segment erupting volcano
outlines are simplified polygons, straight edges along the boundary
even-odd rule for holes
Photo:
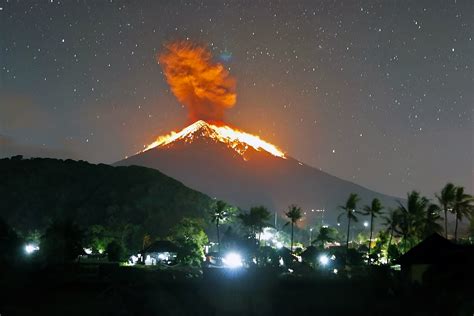
[[[231,127],[223,123],[224,110],[233,107],[236,101],[235,80],[221,63],[213,63],[211,53],[203,46],[186,41],[168,43],[163,53],[158,56],[157,60],[163,68],[166,79],[172,91],[179,101],[186,105],[189,111],[189,118],[193,123],[178,132],[172,132],[168,135],[160,136],[151,144],[144,146],[146,151],[159,146],[166,146],[177,140],[181,139],[191,143],[197,133],[223,143],[237,152],[246,159],[245,153],[250,147],[258,151],[263,150],[277,157],[285,158],[284,154],[280,149],[256,136]]]
[[[147,146],[144,151],[160,146],[166,146],[177,140],[183,140],[187,142],[192,142],[196,136],[196,134],[200,134],[197,136],[205,136],[216,141],[226,144],[228,147],[233,149],[245,158],[245,153],[250,147],[258,151],[263,150],[277,157],[285,158],[284,153],[274,145],[264,141],[257,136],[237,130],[226,125],[218,126],[200,120],[177,132],[172,132],[167,135],[158,137],[156,141]]]
[[[339,213],[338,206],[344,202],[350,193],[357,193],[366,204],[373,198],[379,198],[385,206],[395,205],[395,199],[330,175],[296,160],[287,155],[276,146],[269,143],[257,136],[239,130],[224,123],[224,112],[236,103],[235,81],[222,64],[213,62],[211,54],[205,47],[188,42],[175,42],[165,46],[165,50],[157,59],[163,68],[165,77],[177,99],[188,108],[190,125],[179,131],[158,137],[153,143],[144,146],[144,150],[131,157],[118,162],[114,165],[137,165],[153,168],[181,181],[187,186],[245,209],[255,205],[264,205],[270,209],[283,214],[289,204],[296,203],[306,211],[306,219],[311,222],[319,213],[310,210],[325,210],[325,221],[334,224]]]

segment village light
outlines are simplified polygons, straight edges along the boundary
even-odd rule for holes
[[[319,260],[320,264],[324,266],[328,264],[329,260],[329,259],[326,254],[325,256],[324,254],[320,256],[319,255]]]
[[[240,254],[234,252],[230,252],[223,258],[223,262],[227,268],[239,268],[243,266],[243,264],[242,259]]]
[[[167,261],[169,258],[169,253],[163,252],[158,254],[158,259],[162,261]]]
[[[36,245],[32,244],[29,244],[25,245],[25,252],[28,254],[32,254],[34,252],[39,250],[39,247]]]
[[[363,223],[364,227],[368,227],[368,222],[366,221]]]
[[[267,227],[263,229],[263,233],[261,234],[260,239],[265,241],[273,239],[275,235],[270,228]],[[257,239],[258,238],[258,234],[256,234]]]

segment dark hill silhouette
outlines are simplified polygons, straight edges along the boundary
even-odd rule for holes
[[[235,148],[242,148],[241,143],[236,147],[234,143],[228,143],[217,140],[213,131],[208,128],[204,122],[202,126],[185,137],[176,140],[168,144],[156,147],[118,162],[114,165],[136,165],[150,167],[161,171],[182,182],[186,185],[209,195],[229,202],[245,209],[255,205],[264,205],[273,211],[278,211],[280,215],[286,210],[289,204],[295,203],[301,206],[306,213],[305,219],[314,221],[317,213],[310,210],[325,209],[325,219],[334,225],[339,211],[338,206],[343,204],[350,193],[357,193],[361,198],[361,205],[370,203],[373,198],[378,198],[386,206],[394,206],[397,198],[378,193],[348,181],[343,180],[300,162],[290,157],[282,158],[273,155],[263,150],[258,151],[251,147],[246,148],[243,157]]]
[[[0,160],[0,214],[12,226],[24,232],[34,229],[44,229],[52,218],[71,218],[84,228],[95,224],[141,230],[136,233],[137,238],[142,238],[145,233],[154,236],[166,236],[169,229],[185,216],[205,218],[212,200],[207,196],[189,188],[156,170],[142,167],[114,167],[103,164],[96,165],[81,161],[36,158],[32,159],[23,159],[19,156]],[[139,240],[134,244],[142,244]]]

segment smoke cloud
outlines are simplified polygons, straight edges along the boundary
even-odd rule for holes
[[[223,121],[224,111],[234,106],[236,102],[236,94],[235,90],[236,84],[235,80],[224,67],[221,63],[213,62],[211,53],[206,47],[186,41],[171,42],[165,46],[165,50],[157,58],[164,71],[164,73],[171,90],[178,100],[188,108],[189,112],[190,121],[203,120],[214,123]]]

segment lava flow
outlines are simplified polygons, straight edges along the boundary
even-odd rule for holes
[[[249,147],[259,151],[263,150],[277,157],[285,158],[284,153],[277,147],[263,140],[258,136],[240,131],[225,125],[219,126],[208,123],[202,120],[200,120],[177,132],[172,131],[169,135],[160,136],[152,143],[146,146],[145,147],[144,151],[160,146],[165,146],[177,140],[183,140],[187,142],[192,142],[196,136],[196,132],[201,131],[201,136],[205,136],[225,144],[243,156]]]

